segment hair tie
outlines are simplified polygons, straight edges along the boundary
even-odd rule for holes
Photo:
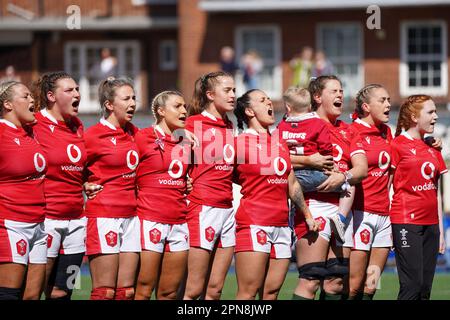
[[[359,116],[357,112],[355,110],[351,115],[352,120],[355,120],[359,118]]]
[[[107,79],[108,82],[116,80],[115,79],[115,77],[113,76],[109,76]]]

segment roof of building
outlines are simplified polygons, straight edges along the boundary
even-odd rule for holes
[[[122,16],[120,17],[97,18],[91,17],[81,17],[80,24],[80,30],[134,30],[157,29],[174,29],[178,27],[178,17],[158,17],[136,16]],[[61,31],[66,30],[71,30],[70,21],[67,17],[50,17],[36,18],[28,20],[27,19],[12,17],[3,17],[0,21],[0,31],[15,30],[27,30],[31,31],[48,30],[52,31],[57,30]]]
[[[450,5],[450,0],[400,0],[396,1],[392,0],[312,0],[201,0],[199,4],[200,9],[210,12],[224,12],[247,11],[275,11],[298,10],[314,10],[349,9],[366,8],[372,5],[377,5],[380,7],[401,7],[441,5]]]

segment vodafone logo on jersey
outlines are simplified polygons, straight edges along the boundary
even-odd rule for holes
[[[126,159],[127,165],[130,170],[135,170],[137,167],[139,163],[139,158],[138,153],[134,150],[129,150],[127,153]]]
[[[332,144],[333,148],[333,159],[335,162],[339,162],[342,158],[343,154],[343,150],[340,146],[336,144]]]
[[[79,147],[73,144],[69,144],[66,149],[69,160],[73,163],[77,163],[80,160],[82,155],[81,151]],[[74,155],[75,153],[75,157]]]
[[[423,178],[427,180],[431,180],[435,175],[435,171],[436,169],[434,164],[430,162],[424,162],[421,167],[421,174]],[[414,192],[420,191],[419,192],[423,191],[436,190],[437,188],[433,181],[429,181],[427,182],[426,182],[422,185],[416,185],[411,187]]]
[[[46,161],[43,155],[39,153],[35,153],[33,159],[35,168],[38,173],[39,173],[43,172],[46,166]]]
[[[423,177],[427,180],[433,179],[435,171],[435,167],[433,163],[429,162],[424,162],[421,167],[421,173]]]
[[[280,157],[276,157],[273,162],[273,165],[275,173],[279,176],[283,176],[288,168],[286,160]]]
[[[232,145],[228,144],[225,144],[223,148],[223,159],[224,159],[226,163],[234,163],[235,151]]]
[[[390,154],[385,151],[381,151],[379,154],[378,165],[380,169],[384,170],[388,168],[390,163]]]
[[[182,176],[183,172],[183,165],[181,161],[176,159],[173,159],[171,163],[168,170],[168,174],[174,179],[178,179]]]

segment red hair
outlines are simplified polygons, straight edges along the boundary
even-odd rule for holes
[[[433,99],[427,95],[411,95],[404,101],[400,108],[395,136],[401,135],[402,130],[407,130],[413,126],[412,115],[419,117],[420,112],[422,109],[425,102]]]

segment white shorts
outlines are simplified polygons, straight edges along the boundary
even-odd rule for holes
[[[371,247],[386,248],[390,248],[393,244],[391,222],[389,216],[384,216],[362,211],[354,210],[353,215],[354,245],[353,248],[357,250],[370,251]]]
[[[167,224],[159,223],[148,220],[141,220],[141,241],[142,249],[162,253],[165,251],[170,252],[184,251],[189,250],[189,233],[187,223],[179,224]]]
[[[218,246],[225,247],[231,247],[235,246],[235,231],[236,227],[235,214],[233,208],[220,208],[196,204],[191,202],[188,207],[189,211],[187,221],[189,229],[190,247],[199,247],[207,250],[212,251],[218,238],[220,242]]]
[[[248,226],[237,226],[236,233],[236,247],[235,252],[241,252],[250,251],[261,252],[270,254],[270,258],[276,259],[291,258],[292,233],[292,229],[288,227],[262,226],[254,225]]]
[[[348,218],[350,218],[351,219],[347,228],[345,232],[344,237],[345,242],[342,244],[341,242],[337,241],[336,240],[336,245],[339,246],[347,247],[348,248],[352,248],[354,244],[353,234],[354,229],[353,228],[353,217],[352,212],[350,212]]]
[[[107,254],[114,254],[122,252],[140,252],[141,250],[140,221],[138,216],[127,218],[88,218],[87,225],[86,255]]]
[[[327,241],[330,241],[332,232],[329,216],[339,213],[339,206],[325,202],[318,201],[311,199],[309,202],[308,206],[312,215],[315,220],[319,222],[319,235]]]
[[[28,263],[37,264],[47,264],[47,235],[44,230],[44,223],[31,223],[19,222],[11,220],[0,220],[0,262],[7,263],[14,263],[27,265]]]
[[[58,220],[46,218],[45,221],[45,231],[48,235],[47,242],[48,250],[46,255],[50,258],[55,258],[60,254],[75,254],[84,253],[86,250],[86,229],[87,217],[81,217],[83,218],[70,220]]]

